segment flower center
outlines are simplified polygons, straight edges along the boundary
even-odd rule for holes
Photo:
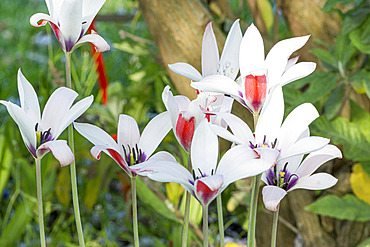
[[[295,185],[298,180],[298,176],[295,174],[291,174],[287,169],[288,162],[287,162],[282,170],[278,171],[277,170],[276,165],[275,163],[274,167],[269,170],[267,175],[266,177],[268,184],[268,185],[272,185],[277,186],[287,191],[288,190],[293,186]]]
[[[199,179],[209,176],[210,175],[205,174],[207,173],[202,172],[200,168],[198,168],[198,170],[200,174],[200,176],[198,176],[195,174],[195,170],[193,168],[192,173],[192,174],[194,181],[193,183],[193,181],[189,181],[193,186],[194,184],[194,182]],[[214,175],[214,169],[212,169],[211,172],[211,176]]]
[[[132,149],[128,144],[126,148],[122,145],[124,153],[124,157],[126,162],[129,166],[141,163],[145,161],[146,159],[146,155],[140,148],[139,150],[137,143],[134,148],[133,146]]]
[[[44,131],[38,130],[38,123],[36,123],[35,128],[37,144],[37,146],[43,145],[42,144],[52,140],[51,132],[51,128],[50,128],[46,131]]]
[[[277,142],[278,141],[276,137],[274,141],[269,143],[270,142],[266,141],[266,135],[264,135],[264,138],[262,143],[258,144],[259,143],[255,144],[253,144],[250,140],[249,144],[250,142],[250,148],[253,149],[261,147],[265,147],[275,149]]]

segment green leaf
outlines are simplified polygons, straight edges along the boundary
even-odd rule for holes
[[[326,118],[321,115],[311,126],[312,132],[316,135],[320,135],[331,139],[334,144],[339,145],[344,145],[343,152],[345,157],[354,161],[369,161],[370,159],[369,153],[370,147],[370,143],[369,143],[359,127],[352,123],[351,123],[346,119],[339,117],[330,122]]]
[[[0,239],[0,246],[15,246],[15,242],[20,239],[21,235],[22,235],[26,228],[26,225],[30,223],[32,219],[33,213],[32,214],[33,209],[32,208],[37,205],[34,205],[36,204],[23,202],[24,203],[19,204],[16,209],[9,223],[6,227]]]
[[[357,247],[369,247],[370,245],[370,238],[368,238],[366,239],[356,246]]]
[[[313,49],[309,51],[316,56],[323,62],[332,66],[336,68],[338,67],[338,62],[334,56],[329,52],[325,50],[319,48],[315,48],[317,49]]]
[[[346,16],[342,24],[342,30],[343,34],[347,34],[361,25],[366,19],[370,13],[370,8],[361,8],[352,12]]]
[[[362,201],[356,197],[350,194],[346,194],[343,198],[339,197],[335,195],[328,195],[321,198],[306,207],[306,209],[317,214],[328,216],[339,219],[344,220],[348,220],[365,222],[370,220],[370,205]]]
[[[2,193],[8,181],[10,175],[10,171],[13,161],[13,157],[12,153],[9,148],[6,144],[6,139],[4,136],[0,136],[0,198],[2,197]]]
[[[272,27],[273,27],[274,17],[272,6],[269,0],[257,0],[257,5],[260,12],[262,16],[263,21],[268,31],[271,31]]]
[[[359,128],[364,135],[368,142],[370,142],[370,113],[366,110],[362,108],[357,104],[353,101],[350,101],[351,116],[350,117],[351,119],[351,123]]]
[[[141,202],[145,204],[150,207],[159,214],[168,219],[174,222],[181,223],[182,221],[178,218],[177,217],[174,212],[171,211],[164,202],[157,197],[150,189],[140,178],[136,178],[137,186],[137,194]]]
[[[342,83],[341,85],[334,89],[332,93],[330,95],[328,99],[325,104],[325,115],[329,120],[335,117],[339,111],[341,109],[343,96],[344,86]]]
[[[356,92],[361,94],[366,93],[370,99],[370,72],[363,69],[361,70],[349,76],[349,78],[353,87],[356,91]]]
[[[338,4],[345,5],[350,3],[354,3],[358,0],[327,0],[322,10],[325,12],[329,12],[333,10]]]
[[[368,54],[370,54],[370,40],[368,36],[366,36],[370,34],[370,17],[368,17],[363,25],[359,28],[358,28],[351,32],[349,36],[351,41],[354,46],[362,52]]]
[[[365,172],[370,176],[370,161],[362,161],[361,164],[362,167]]]
[[[343,34],[343,32],[342,32],[337,36],[335,44],[335,56],[337,60],[341,62],[344,68],[345,68],[347,64],[353,55],[355,54],[356,50],[353,46],[348,36],[348,35]]]

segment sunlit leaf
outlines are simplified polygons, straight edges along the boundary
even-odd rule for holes
[[[363,170],[361,165],[359,164],[355,164],[352,168],[352,172],[350,178],[351,187],[354,193],[357,197],[370,205],[370,176],[366,173]]]
[[[357,247],[369,247],[370,245],[370,238],[368,238],[366,239],[356,246]]]
[[[274,17],[271,3],[267,0],[257,0],[257,5],[262,17],[264,23],[268,31],[271,31],[273,25],[274,19]]]
[[[175,207],[177,207],[179,203],[181,195],[182,195],[184,191],[183,187],[179,184],[175,183],[166,183],[166,185],[167,197]]]
[[[99,173],[95,178],[88,180],[86,187],[85,193],[84,202],[88,209],[92,209],[98,199],[101,187],[102,179],[102,173]]]
[[[352,220],[364,222],[370,220],[370,205],[362,201],[356,197],[350,194],[348,194],[343,197],[339,197],[335,195],[328,195],[318,199],[318,200],[311,204],[306,207],[306,209],[317,214],[328,216],[339,219],[344,220]]]
[[[0,198],[2,197],[2,193],[8,181],[8,180],[10,173],[11,166],[13,162],[13,156],[11,151],[7,145],[4,145],[6,140],[4,136],[0,136]]]

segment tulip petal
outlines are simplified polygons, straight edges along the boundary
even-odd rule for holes
[[[316,68],[316,63],[312,62],[302,62],[292,66],[285,72],[284,73],[280,80],[280,84],[283,86],[291,82],[307,76],[308,75],[310,75]]]
[[[51,133],[53,137],[58,133],[60,128],[63,123],[63,120],[66,116],[73,102],[78,95],[75,91],[64,87],[59,87],[61,88],[56,89],[49,98],[45,106],[43,111],[41,125],[41,129],[44,131],[51,129]]]
[[[60,29],[64,37],[65,45],[66,52],[71,52],[73,47],[81,36],[82,26],[82,6],[83,2],[80,0],[64,0],[61,9],[60,15],[58,20],[59,22]]]
[[[297,170],[296,174],[301,178],[307,176],[309,176],[314,172],[323,164],[326,162],[335,158],[342,158],[342,156],[341,152],[336,146],[332,145],[328,145],[323,148],[315,152],[309,154],[301,164]]]
[[[278,137],[279,143],[278,145],[280,149],[284,150],[292,145],[296,142],[299,137],[302,133],[304,131],[308,128],[309,124],[315,120],[319,115],[316,109],[311,103],[305,103],[295,108],[290,114],[289,114],[280,128],[280,132]]]
[[[230,128],[233,133],[238,139],[242,141],[242,143],[247,145],[251,142],[254,142],[254,137],[252,132],[247,124],[242,120],[238,117],[230,113],[221,113],[219,114],[218,114],[227,124]]]
[[[264,60],[265,56],[264,51],[264,45],[262,37],[260,33],[253,23],[248,27],[242,39],[240,46],[240,53],[239,57],[240,73],[242,78],[251,73],[249,72],[256,70],[264,68]]]
[[[85,123],[78,123],[74,122],[73,124],[75,129],[83,136],[93,144],[96,146],[105,146],[114,149],[118,152],[121,150],[120,146],[116,143],[112,137],[103,130],[100,128],[94,125]]]
[[[307,36],[297,37],[283,40],[274,45],[266,57],[265,63],[268,70],[268,74],[271,82],[273,86],[274,85],[279,82],[275,80],[282,76],[287,65],[289,57],[291,56],[293,52],[299,49],[306,43],[310,36],[308,34]]]
[[[135,147],[135,145],[138,145],[140,140],[140,134],[138,126],[136,120],[132,117],[128,115],[122,114],[120,114],[118,123],[117,138],[117,142],[119,146],[123,146],[130,149]]]
[[[179,114],[179,110],[173,95],[171,91],[169,86],[166,86],[163,91],[162,94],[162,100],[166,108],[170,115],[172,126],[175,131],[176,128],[176,124]]]
[[[289,59],[285,68],[284,72],[286,71],[291,67],[296,64],[300,56],[296,56],[296,57]]]
[[[289,192],[296,189],[321,190],[326,189],[331,187],[335,185],[337,183],[338,179],[337,179],[331,175],[326,173],[317,173],[307,177],[299,178],[296,184],[290,189],[287,191]]]
[[[297,155],[307,154],[308,153],[313,152],[322,148],[329,143],[330,140],[326,138],[320,137],[313,136],[309,137],[303,138],[292,145],[287,149],[286,150],[282,150],[280,155],[278,161],[283,159]]]
[[[35,127],[36,123],[31,120],[24,110],[17,105],[13,104],[13,103],[0,100],[0,103],[7,107],[8,112],[10,116],[11,116],[18,126],[20,130],[22,137],[23,140],[26,146],[31,153],[35,158],[37,157],[36,152],[36,138]]]
[[[149,158],[150,161],[156,161],[154,160],[161,161],[167,161],[176,162],[176,161],[175,157],[171,154],[165,151],[160,151],[156,153]]]
[[[221,75],[212,75],[204,78],[201,81],[197,82],[192,82],[191,85],[194,88],[199,90],[203,92],[211,92],[227,94],[232,96],[236,98],[236,99],[243,100],[243,98],[241,95],[242,90],[238,84],[234,81],[228,77]]]
[[[254,176],[263,172],[271,167],[273,163],[262,159],[258,159],[257,153],[245,145],[239,145],[228,150],[223,156],[220,161],[217,169],[216,174],[224,176],[224,187],[235,181],[244,178]]]
[[[265,206],[267,210],[274,211],[276,211],[280,202],[284,197],[287,193],[285,190],[276,186],[265,186],[262,191],[263,201]]]
[[[18,71],[18,88],[21,106],[21,107],[26,113],[32,121],[32,122],[39,123],[40,121],[40,108],[38,100],[37,95],[34,89],[27,79],[25,78],[20,69]]]
[[[223,184],[223,176],[219,175],[213,175],[196,180],[194,185],[195,189],[196,196],[200,203],[205,206],[208,206],[211,201],[221,192],[220,190]]]
[[[255,133],[255,138],[257,143],[262,143],[266,135],[268,142],[273,142],[278,136],[280,129],[284,113],[284,103],[283,94],[281,86],[276,86],[268,97],[269,98],[264,105],[256,126]]]
[[[60,163],[62,167],[66,166],[70,164],[74,161],[74,156],[66,141],[64,140],[57,140],[53,141],[49,141],[39,146],[37,150],[37,155],[39,159],[43,156],[40,157],[40,154],[44,155],[45,154],[44,150],[50,150],[53,155]]]
[[[113,149],[108,148],[106,149],[115,162],[128,174],[128,176],[132,177],[132,172],[129,168],[126,162],[123,158],[121,153]]]
[[[226,76],[234,80],[237,75],[239,71],[239,54],[240,44],[242,39],[242,35],[238,18],[233,24],[229,32],[226,40],[219,64],[218,73]]]
[[[147,156],[148,158],[153,153],[160,143],[170,130],[172,128],[169,113],[167,112],[163,112],[152,119],[147,125],[143,131],[139,143],[139,148],[141,148]]]
[[[70,108],[63,121],[62,122],[58,131],[56,134],[55,138],[56,138],[73,122],[85,112],[91,105],[93,102],[94,98],[91,94],[91,96],[85,98],[79,101]]]
[[[202,46],[202,73],[203,77],[205,77],[211,75],[217,74],[218,65],[219,61],[219,54],[216,39],[212,28],[211,21],[206,27],[203,37]]]
[[[177,96],[173,96],[174,101],[177,106],[178,112],[180,112],[187,111],[190,103],[191,101],[186,96],[180,95],[175,95]],[[177,118],[176,119],[177,121]]]
[[[238,136],[234,135],[224,128],[217,125],[211,124],[210,126],[213,132],[217,135],[224,139],[236,144],[243,144],[243,141],[238,138]]]
[[[212,131],[209,126],[208,120],[203,120],[199,125],[197,129],[195,130],[193,140],[191,146],[191,153],[192,167],[196,176],[201,177],[205,175],[210,175],[216,170],[218,151],[218,139],[216,135]]]
[[[96,52],[102,52],[110,50],[110,47],[108,43],[99,35],[95,33],[91,33],[93,34],[88,34],[81,37],[75,45],[74,43],[73,49],[72,47],[71,52],[79,46],[86,42],[90,42],[91,43],[95,46]]]
[[[83,35],[90,26],[93,20],[105,2],[105,0],[93,0],[95,1],[87,0],[83,0],[82,9],[82,33]]]
[[[192,66],[186,63],[184,63],[178,62],[180,63],[170,64],[168,65],[171,70],[177,74],[178,74],[187,78],[193,81],[199,81],[203,78],[201,74]]]

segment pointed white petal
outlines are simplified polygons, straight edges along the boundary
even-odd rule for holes
[[[130,149],[135,147],[139,142],[140,138],[140,134],[138,126],[136,120],[130,116],[124,114],[120,114],[119,118],[117,134],[117,142],[119,146],[123,146],[127,149],[128,148]]]
[[[276,211],[278,206],[280,202],[284,197],[287,193],[285,190],[276,186],[265,186],[262,191],[263,201],[265,206],[267,210],[274,211]]]
[[[194,185],[195,189],[195,193],[197,198],[202,205],[206,206],[210,205],[209,204],[218,194],[222,192],[221,188],[223,185],[223,176],[221,175],[213,175],[196,180]]]
[[[225,112],[230,113],[231,111],[234,100],[232,97],[224,96],[222,101],[221,108],[220,106],[219,112]]]
[[[52,22],[56,27],[58,22],[50,16],[46,14],[42,13],[37,13],[33,15],[32,15],[30,19],[30,24],[35,27],[39,27],[44,26],[48,23],[46,22]]]
[[[226,76],[234,80],[237,75],[239,71],[239,56],[240,44],[242,39],[242,35],[238,18],[233,24],[228,34],[224,47],[219,64],[218,73]]]
[[[78,123],[74,122],[73,124],[75,129],[83,136],[93,144],[97,146],[99,145],[108,147],[117,150],[115,151],[120,151],[121,149],[117,144],[113,138],[103,130],[100,128],[94,125],[85,123]]]
[[[38,156],[40,155],[38,154],[43,153],[44,155],[44,150],[50,150],[54,157],[59,161],[61,166],[66,166],[70,164],[74,161],[74,156],[66,141],[64,140],[57,140],[53,141],[50,141],[43,144],[39,146],[37,150],[37,154],[38,158],[42,158]]]
[[[95,33],[91,34],[89,34],[85,35],[79,39],[77,43],[72,47],[71,52],[79,46],[86,42],[90,42],[91,43],[95,46],[96,52],[102,52],[110,50],[110,47],[108,43],[99,35]]]
[[[268,141],[273,142],[278,136],[280,129],[284,113],[284,102],[282,90],[281,86],[276,86],[278,87],[273,88],[272,94],[267,97],[271,97],[264,105],[256,126],[255,133],[255,138],[258,143],[262,143],[265,135],[266,135]]]
[[[21,106],[21,107],[27,114],[33,122],[38,123],[40,122],[40,108],[36,92],[35,91],[32,86],[26,78],[25,78],[20,69],[18,71],[18,88]]]
[[[240,52],[239,59],[240,71],[242,79],[252,71],[264,68],[264,60],[265,56],[264,51],[264,45],[262,37],[260,33],[253,23],[251,24],[246,31],[242,39],[240,46]]]
[[[174,99],[176,106],[177,104],[178,112],[187,111],[190,103],[191,102],[190,99],[185,96],[181,95],[177,95],[172,98]]]
[[[49,98],[44,108],[42,116],[41,125],[41,129],[46,132],[50,127],[51,133],[53,137],[58,133],[60,128],[63,123],[63,120],[68,112],[73,102],[78,95],[75,91],[64,87],[59,87],[61,88],[56,89]]]
[[[332,145],[328,145],[323,148],[315,152],[309,154],[302,163],[298,169],[296,173],[300,178],[307,176],[309,176],[319,168],[317,167],[319,167],[326,162],[335,158],[342,158],[342,156],[341,152],[336,146]]]
[[[191,146],[191,156],[192,166],[194,171],[197,176],[202,176],[202,174],[210,175],[212,170],[215,171],[217,163],[218,153],[218,139],[216,135],[212,131],[209,126],[208,120],[203,120],[199,125],[197,129],[195,130],[193,140]],[[199,170],[203,173],[201,174]]]
[[[262,159],[268,162],[272,165],[275,164],[276,161],[280,154],[280,152],[276,149],[265,147],[258,147],[260,148],[255,148],[254,151],[258,153],[259,157],[259,159]]]
[[[251,141],[253,144],[254,140],[254,137],[252,132],[247,124],[237,116],[230,113],[221,113],[219,114],[218,114],[227,124],[230,128],[234,135],[244,144],[249,145]]]
[[[299,58],[299,56],[296,56],[296,57],[289,59],[285,68],[284,72],[286,71],[291,67],[296,64]]]
[[[291,82],[299,79],[309,75],[316,69],[316,63],[312,62],[301,62],[290,67],[283,75],[280,80],[280,84],[283,86]]]
[[[147,125],[143,131],[142,135],[139,142],[139,147],[143,150],[147,157],[151,156],[151,155],[155,150],[161,142],[163,139],[171,129],[172,127],[170,117],[168,112],[163,112],[152,119]]]
[[[202,73],[203,77],[205,77],[211,75],[217,74],[217,70],[219,61],[219,55],[218,51],[217,42],[212,28],[211,21],[207,26],[204,33],[203,37],[202,46]]]
[[[338,179],[337,179],[331,175],[326,173],[317,173],[307,177],[299,178],[297,182],[288,192],[297,189],[319,190],[321,190],[329,188],[333,186],[337,183]]]
[[[283,150],[281,150],[281,153],[278,160],[284,159],[288,157],[293,157],[291,156],[306,154],[312,152],[313,152],[322,148],[329,143],[330,140],[326,138],[325,138],[313,136],[309,137],[303,138],[292,145],[287,149]]]
[[[62,3],[59,19],[59,23],[60,29],[63,35],[65,40],[65,44],[66,52],[70,52],[80,37],[82,29],[82,6],[83,2],[80,0],[64,0],[63,5]]]
[[[106,150],[117,164],[128,174],[128,176],[132,177],[132,172],[128,166],[125,159],[123,157],[121,152],[117,152],[116,150],[109,148],[106,149]]]
[[[203,78],[201,74],[192,66],[186,63],[179,62],[179,63],[172,64],[168,64],[169,67],[172,71],[193,81],[199,81]]]
[[[228,150],[223,156],[220,161],[217,169],[216,174],[223,175],[224,179],[224,187],[231,183],[235,181],[240,179],[257,175],[270,168],[274,164],[262,159],[258,159],[258,155],[248,146],[244,145],[239,145]]]
[[[224,139],[236,144],[243,144],[243,141],[238,138],[238,136],[234,135],[224,128],[217,125],[211,124],[210,126],[213,132],[217,135]]]
[[[56,134],[55,138],[57,138],[68,126],[85,112],[91,105],[93,102],[94,98],[91,94],[91,96],[85,98],[79,101],[71,107],[63,120],[57,133]]]
[[[105,2],[105,0],[93,0],[95,1],[87,0],[83,0],[82,9],[82,23],[83,34],[89,28],[93,20]]]
[[[280,78],[284,72],[288,62],[289,57],[291,56],[293,52],[299,49],[308,41],[309,35],[305,36],[299,37],[283,40],[274,45],[266,57],[266,61],[265,62],[268,69],[268,73],[271,84],[277,84],[276,80]]]
[[[169,86],[166,86],[163,91],[162,94],[162,100],[166,108],[170,115],[172,126],[175,131],[176,128],[176,124],[179,114],[179,109],[177,104],[171,91]],[[183,102],[183,100],[180,101]]]
[[[304,155],[302,153],[301,155],[297,155],[281,159],[276,163],[277,167],[277,170],[282,170],[284,167],[286,163],[288,163],[286,168],[289,172],[293,173],[297,173],[296,172],[303,159]]]
[[[15,121],[19,128],[24,142],[26,146],[34,157],[36,157],[36,138],[35,127],[36,123],[32,121],[26,113],[17,105],[13,104],[13,103],[0,100],[0,103],[7,107],[8,112],[13,119]]]
[[[203,78],[201,81],[197,82],[192,82],[191,85],[194,88],[204,92],[209,92],[222,93],[230,95],[238,99],[243,99],[242,96],[242,90],[238,84],[234,81],[228,77],[221,75],[213,75]]]
[[[171,154],[165,151],[162,151],[158,152],[153,155],[148,159],[151,161],[156,161],[154,160],[163,161],[167,161],[176,162],[176,161],[175,157]]]
[[[308,103],[304,103],[293,110],[287,117],[281,127],[280,132],[278,138],[278,142],[279,140],[278,146],[281,150],[285,150],[296,142],[301,134],[308,128],[309,124],[315,120],[319,115],[316,109],[312,104]]]

